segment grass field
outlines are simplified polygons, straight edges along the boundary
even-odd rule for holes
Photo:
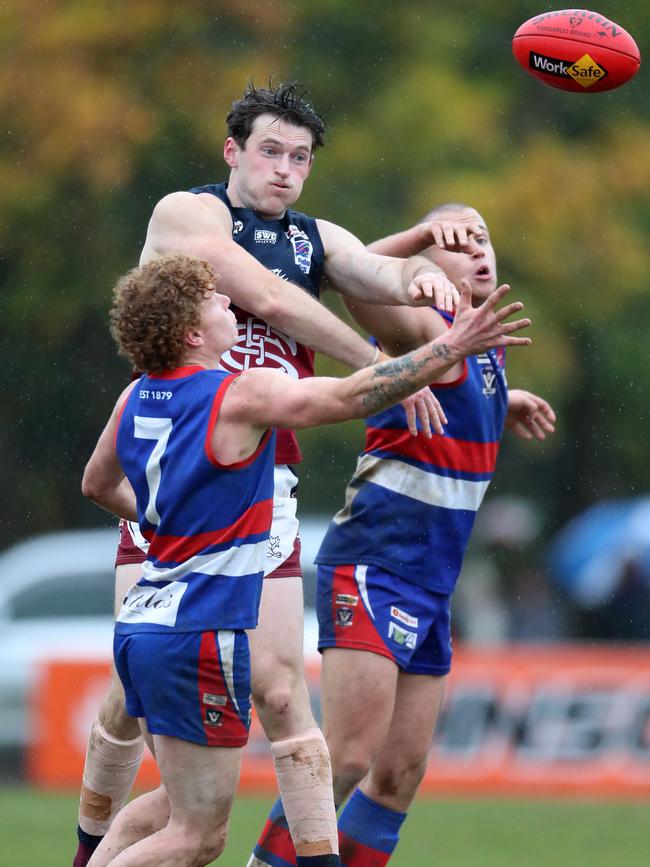
[[[650,863],[650,803],[590,803],[570,801],[452,801],[422,800],[415,805],[404,829],[399,847],[390,867],[515,867],[647,867]],[[75,845],[76,797],[42,794],[21,786],[0,787],[0,867],[69,867]],[[224,867],[244,867],[253,841],[265,818],[269,803],[266,799],[239,798],[234,811],[228,847],[218,863]]]

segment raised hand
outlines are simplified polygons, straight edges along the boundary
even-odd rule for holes
[[[479,307],[473,307],[471,288],[468,281],[462,280],[459,306],[453,324],[446,337],[446,341],[467,355],[474,355],[499,346],[522,346],[531,344],[531,338],[513,336],[516,332],[531,325],[530,319],[524,318],[507,322],[508,317],[522,310],[524,305],[520,302],[513,302],[497,309],[497,305],[511,289],[507,284],[500,285]]]
[[[485,235],[485,230],[481,225],[480,221],[470,215],[466,217],[452,220],[434,220],[423,224],[424,229],[430,234],[432,243],[441,248],[454,252],[473,252],[475,243],[472,237],[474,235]]]
[[[444,434],[443,425],[447,424],[447,419],[439,402],[427,385],[419,391],[400,402],[406,414],[409,431],[415,437],[418,433],[418,421],[420,422],[421,430],[427,438],[432,438],[432,427],[436,434]]]
[[[549,403],[540,397],[530,392],[519,389],[510,389],[508,395],[508,410],[505,421],[505,427],[511,430],[514,434],[523,439],[528,440],[536,439],[541,441],[545,439],[547,435],[555,432],[556,415]]]
[[[441,310],[452,312],[457,308],[460,296],[456,287],[446,276],[442,271],[436,270],[422,272],[414,277],[406,291],[413,306],[428,306],[432,305]]]

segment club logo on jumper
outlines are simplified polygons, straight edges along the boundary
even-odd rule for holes
[[[394,641],[397,645],[412,649],[416,649],[417,637],[417,633],[407,630],[401,628],[391,621],[389,623],[388,637]]]
[[[205,721],[206,726],[215,727],[221,726],[222,722],[223,712],[209,708],[206,710]]]
[[[343,628],[351,626],[353,622],[354,612],[354,608],[349,606],[341,605],[340,606],[337,601],[336,616],[336,625]]]
[[[277,232],[269,230],[263,229],[255,229],[254,235],[254,239],[255,243],[262,244],[275,244],[277,240]]]
[[[298,354],[298,346],[295,340],[267,323],[254,317],[248,317],[245,322],[238,322],[239,339],[236,344],[222,356],[222,366],[229,371],[235,372],[263,366],[281,369],[294,379],[299,378],[298,371],[292,360]]]
[[[394,619],[411,628],[418,629],[418,618],[410,615],[395,606],[391,606],[390,616]]]
[[[212,706],[221,707],[227,705],[227,697],[224,695],[219,695],[207,693],[203,693],[203,697],[202,698],[203,704]]]
[[[287,230],[286,235],[290,242],[293,248],[295,264],[305,273],[309,273],[313,251],[313,246],[307,234],[292,223]]]
[[[530,50],[529,55],[529,67],[534,70],[557,77],[567,79],[571,78],[586,89],[607,75],[607,70],[594,61],[587,52],[580,59],[575,62],[549,57]]]
[[[233,228],[232,233],[233,237],[239,234],[243,231],[244,226],[242,220],[235,220],[233,223]]]
[[[491,369],[486,368],[481,371],[483,383],[482,393],[487,397],[492,397],[496,392],[496,388],[495,384],[496,380],[496,373]]]

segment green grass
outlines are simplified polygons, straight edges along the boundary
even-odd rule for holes
[[[421,800],[416,803],[404,828],[401,843],[390,867],[565,867],[647,867],[650,863],[650,803],[592,803],[569,801],[493,801],[483,800],[453,801]],[[0,867],[69,867],[75,850],[76,796],[44,794],[22,786],[0,787]],[[264,799],[239,798],[234,809],[229,844],[219,863],[220,867],[244,867],[253,841],[262,825],[270,803]]]

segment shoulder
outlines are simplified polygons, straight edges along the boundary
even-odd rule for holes
[[[119,424],[120,420],[129,400],[135,389],[140,384],[141,378],[138,378],[130,383],[122,392],[118,398],[115,404],[108,424],[116,429]]]
[[[220,418],[224,421],[240,422],[247,421],[251,414],[252,407],[259,401],[266,402],[270,389],[280,376],[284,384],[286,380],[286,374],[273,370],[260,368],[253,370],[246,370],[232,376],[227,383],[220,410]]]
[[[232,225],[232,219],[225,203],[211,193],[195,193],[187,191],[178,191],[167,194],[156,204],[152,216],[152,223],[159,225],[163,224],[172,225],[185,225],[186,221],[191,221],[193,224],[217,220],[230,229]]]

